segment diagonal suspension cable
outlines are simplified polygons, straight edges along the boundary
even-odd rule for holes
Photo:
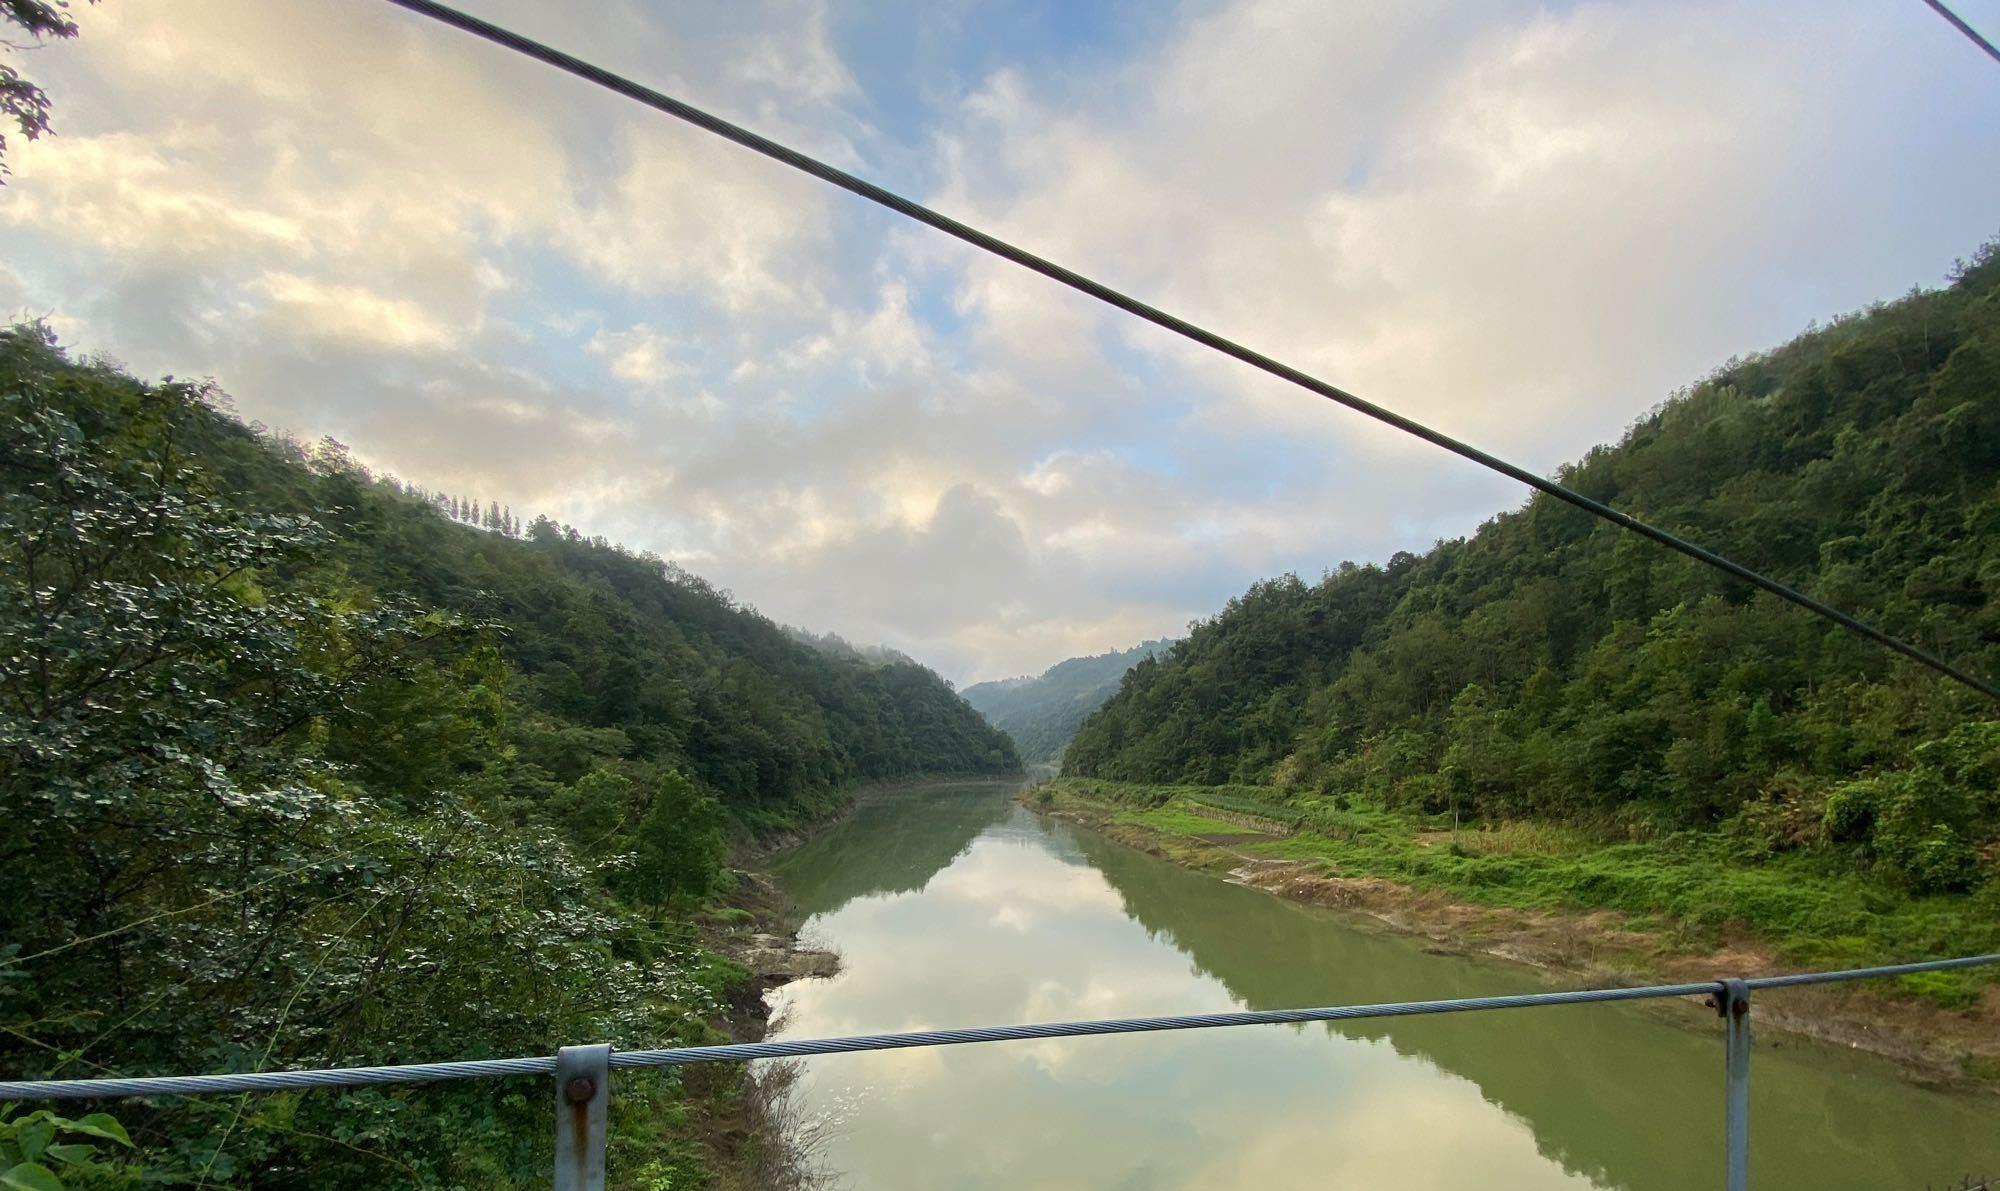
[[[2000,62],[2000,49],[1971,26],[1941,0],[1923,0],[1927,5],[1996,62]]]
[[[1998,701],[2000,688],[1934,655],[1785,584],[1593,498],[1384,407],[861,178],[693,106],[535,40],[431,0],[385,0],[391,4],[435,20],[554,67],[820,179],[1220,353],[1469,460],[1764,590]]]

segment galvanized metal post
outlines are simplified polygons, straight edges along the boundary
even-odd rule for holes
[[[610,1080],[608,1062],[610,1045],[586,1045],[560,1048],[555,1067],[556,1121],[554,1191],[604,1191],[606,1172],[605,1158]]]
[[[1723,980],[1717,1008],[1725,1023],[1726,1059],[1726,1191],[1748,1191],[1750,1042],[1750,989],[1742,979]]]

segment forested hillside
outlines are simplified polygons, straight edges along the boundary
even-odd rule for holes
[[[1707,568],[1539,495],[1471,535],[1379,566],[1345,563],[1313,584],[1289,575],[1258,584],[1159,659],[1140,663],[1069,747],[1065,773],[1146,783],[1274,783],[1299,799],[1478,816],[1563,818],[1634,836],[1718,826],[1748,854],[1803,849],[1886,873],[1918,890],[1964,889],[1991,880],[2000,825],[2000,716],[1992,702]],[[1728,363],[1562,473],[1568,484],[1819,596],[1992,680],[2000,673],[2000,257],[1989,245],[1941,291],[1920,292],[1810,331],[1772,352]]]
[[[539,1053],[589,1039],[631,1046],[707,1039],[741,973],[703,948],[690,920],[730,878],[721,863],[727,831],[802,822],[836,807],[854,783],[926,771],[1013,770],[1014,748],[922,666],[816,649],[673,567],[539,519],[522,536],[454,523],[427,494],[362,471],[331,443],[307,450],[251,432],[190,384],[144,385],[110,367],[70,363],[36,327],[0,333],[0,867],[0,1062],[11,1077],[178,1073]],[[223,1186],[546,1186],[550,1136],[545,1086],[474,1082],[354,1093],[167,1100],[117,1106],[135,1152],[98,1133],[56,1135],[132,1157],[153,1183]],[[701,1124],[744,1095],[740,1073],[622,1076],[613,1147],[638,1186],[698,1186],[712,1170]],[[0,1119],[0,1158],[93,1161]]]
[[[519,775],[530,795],[544,776],[567,781],[600,757],[639,757],[681,769],[720,798],[726,810],[747,823],[783,826],[826,812],[851,783],[925,773],[1007,771],[1018,765],[1012,744],[981,721],[939,676],[899,653],[838,648],[778,626],[668,561],[628,552],[541,517],[530,522],[519,541],[503,533],[470,531],[437,514],[430,494],[390,479],[372,479],[332,443],[305,448],[258,438],[236,423],[218,420],[203,462],[220,480],[255,494],[259,510],[313,518],[331,534],[330,553],[369,588],[492,623],[495,643],[519,680],[515,694],[526,717],[517,746],[536,769]]]
[[[1059,759],[1081,722],[1117,690],[1124,675],[1137,661],[1157,655],[1172,643],[1163,637],[1125,650],[1061,661],[1037,677],[1022,677],[974,684],[961,692],[964,700],[1012,738],[1024,759],[1031,762],[1051,762]]]

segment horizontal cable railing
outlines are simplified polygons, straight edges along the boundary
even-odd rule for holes
[[[661,1067],[979,1043],[1274,1024],[1300,1024],[1708,995],[1726,1020],[1728,1095],[1726,1105],[1728,1153],[1727,1188],[1742,1191],[1747,1187],[1748,1001],[1754,991],[1936,972],[2000,963],[2000,953],[1845,970],[1642,986],[1373,1004],[951,1029],[738,1044],[615,1051],[605,1045],[566,1047],[556,1055],[387,1066],[202,1075],[0,1082],[0,1100],[94,1099],[372,1086],[553,1073],[558,1076],[558,1190],[602,1187],[604,1115],[611,1069]],[[585,1128],[563,1127],[564,1114],[578,1114]],[[565,1179],[565,1156],[576,1162]]]

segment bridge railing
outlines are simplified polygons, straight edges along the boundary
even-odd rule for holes
[[[526,1075],[555,1076],[555,1191],[600,1191],[604,1187],[606,1128],[612,1070],[1038,1039],[1257,1025],[1341,1021],[1697,996],[1706,996],[1723,1021],[1725,1142],[1723,1182],[1726,1191],[1748,1191],[1750,1036],[1750,999],[1756,991],[1951,970],[2000,963],[1998,954],[1835,971],[1643,986],[1454,999],[939,1030],[694,1047],[618,1051],[604,1044],[563,1047],[556,1055],[389,1066],[179,1076],[0,1082],[0,1100],[71,1100],[370,1086]]]

